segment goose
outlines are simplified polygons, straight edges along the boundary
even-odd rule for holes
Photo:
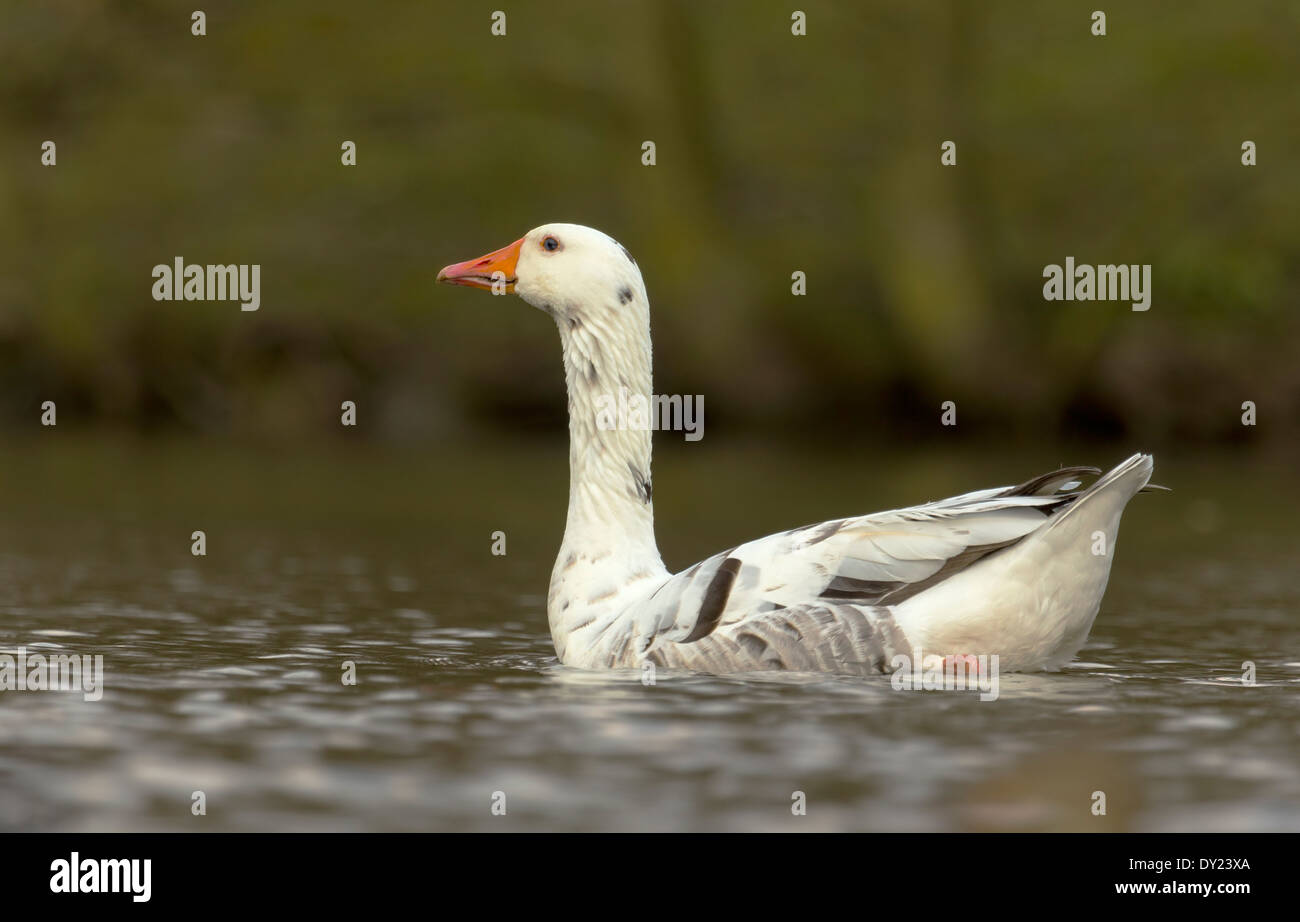
[[[865,676],[889,672],[914,659],[993,656],[1000,672],[1055,671],[1071,660],[1088,637],[1107,583],[1121,515],[1129,500],[1150,483],[1152,456],[1136,453],[1105,474],[1093,467],[1065,467],[1012,486],[985,489],[914,506],[795,528],[733,547],[674,575],[663,564],[654,533],[650,427],[611,428],[598,420],[602,397],[620,389],[650,398],[652,354],[648,295],[636,259],[610,235],[582,225],[553,222],[488,255],[443,267],[436,281],[517,296],[553,317],[559,331],[568,396],[570,485],[565,531],[550,581],[547,610],[550,631],[560,663],[585,669],[666,668],[716,674],[779,670]],[[1081,477],[1097,478],[1083,489]]]

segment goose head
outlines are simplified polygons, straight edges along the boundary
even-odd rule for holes
[[[636,560],[639,568],[663,568],[654,542],[650,479],[651,435],[650,427],[607,425],[612,401],[634,395],[649,399],[652,392],[652,355],[647,294],[636,262],[617,241],[596,229],[574,224],[554,223],[535,228],[514,243],[475,259],[447,266],[438,273],[437,281],[519,296],[529,304],[551,315],[559,331],[564,363],[570,426],[570,510],[562,559],[569,551],[613,534],[633,550],[619,560]]]
[[[558,318],[580,323],[603,309],[629,305],[634,299],[646,304],[645,290],[638,267],[626,249],[608,235],[592,228],[576,224],[554,223],[537,227],[515,242],[483,256],[447,266],[438,273],[437,281],[489,290],[496,294],[516,294],[529,304]]]

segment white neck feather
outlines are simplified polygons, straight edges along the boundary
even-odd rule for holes
[[[648,552],[658,559],[654,537],[651,468],[652,442],[650,429],[602,428],[599,422],[604,399],[617,402],[621,393],[649,398],[651,394],[651,349],[647,310],[634,302],[619,306],[620,312],[605,324],[589,317],[577,324],[567,315],[556,315],[562,343],[568,398],[570,437],[570,492],[565,546],[602,542],[617,544],[620,550]]]
[[[553,309],[563,348],[570,426],[570,493],[565,535],[552,575],[548,609],[552,632],[563,661],[568,634],[573,625],[589,622],[598,612],[613,610],[623,592],[643,581],[667,575],[655,542],[651,474],[651,432],[649,428],[603,428],[601,422],[602,398],[617,400],[622,387],[627,395],[651,396],[651,346],[647,297],[639,279],[622,290],[628,301],[611,292],[612,304],[584,305],[581,310]]]

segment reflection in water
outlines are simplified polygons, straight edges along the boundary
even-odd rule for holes
[[[1003,675],[995,703],[964,692],[893,691],[887,677],[871,680],[817,676],[712,677],[660,671],[648,687],[639,672],[584,673],[557,666],[546,629],[543,590],[563,518],[563,455],[546,449],[444,455],[431,474],[429,458],[215,456],[198,450],[91,446],[95,479],[51,456],[3,458],[15,481],[36,483],[0,526],[0,649],[104,655],[106,691],[100,703],[69,693],[0,691],[0,828],[72,830],[445,830],[449,829],[1098,830],[1300,829],[1300,651],[1297,647],[1294,525],[1270,505],[1264,476],[1239,496],[1220,493],[1221,477],[1163,470],[1179,494],[1137,499],[1126,516],[1110,590],[1089,645],[1062,674]],[[751,454],[744,465],[710,454],[665,467],[657,487],[663,544],[679,565],[736,540],[831,515],[921,500],[989,481],[982,470],[923,463],[875,473],[869,490],[837,461],[799,459],[808,471],[768,505],[691,493],[693,483],[725,483],[740,498],[791,459]],[[208,557],[189,556],[189,534],[197,527],[208,532]],[[506,558],[489,554],[490,533],[500,527],[510,535]],[[1042,465],[995,460],[1004,480]],[[490,814],[493,791],[506,792],[507,816]],[[206,793],[207,816],[191,815],[192,792]],[[790,813],[795,791],[807,795],[807,816]],[[1256,685],[1241,684],[1244,662],[1255,663]],[[343,684],[344,663],[355,662],[357,685]],[[1092,814],[1096,791],[1105,793],[1107,814]]]

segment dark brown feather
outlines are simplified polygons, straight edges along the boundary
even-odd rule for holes
[[[706,589],[695,625],[690,633],[682,642],[691,643],[709,635],[716,627],[726,606],[731,590],[741,566],[740,559],[728,557],[719,566]]]

